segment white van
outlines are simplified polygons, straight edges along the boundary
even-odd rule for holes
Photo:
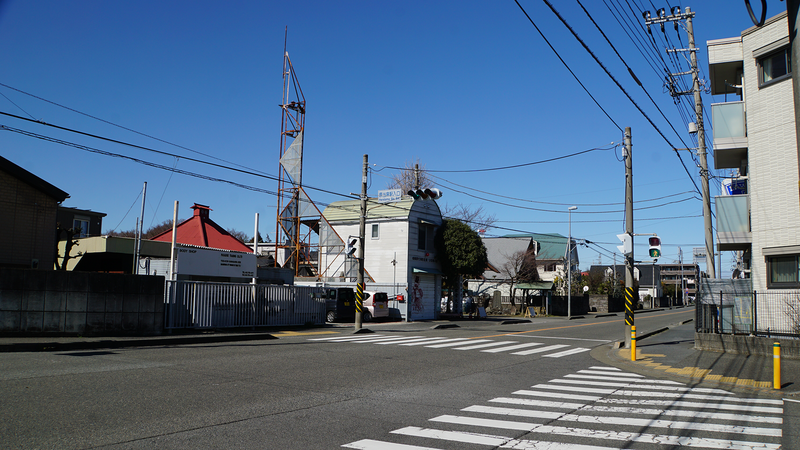
[[[372,318],[389,317],[388,297],[388,293],[382,292],[364,291],[365,294],[363,303],[364,309],[362,315],[363,322],[370,322]]]

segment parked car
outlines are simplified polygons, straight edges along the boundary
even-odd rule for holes
[[[365,296],[363,305],[362,320],[364,322],[370,322],[372,318],[389,317],[388,294],[384,292],[364,291]]]
[[[326,321],[329,322],[346,319],[353,319],[355,316],[355,294],[352,288],[326,288],[324,294],[326,301]]]

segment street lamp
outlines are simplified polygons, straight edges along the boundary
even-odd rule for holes
[[[568,274],[568,320],[572,319],[571,318],[571,251],[572,247],[571,242],[571,212],[577,209],[577,206],[572,206],[568,208],[569,220],[568,246],[568,264],[567,268]]]

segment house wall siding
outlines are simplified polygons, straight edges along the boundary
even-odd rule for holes
[[[0,236],[0,267],[9,267],[30,268],[33,260],[38,260],[38,269],[49,270],[53,269],[55,258],[56,234],[55,230],[57,206],[58,202],[53,198],[25,183],[4,171],[0,171],[0,208],[3,212],[3,219],[6,229]]]
[[[796,144],[792,79],[787,79],[767,86],[759,87],[759,69],[753,51],[787,36],[787,22],[785,18],[765,25],[761,30],[743,35],[744,96],[747,108],[748,156],[751,210],[752,254],[752,277],[753,289],[764,292],[767,288],[766,260],[761,250],[765,247],[795,245],[800,244],[800,196],[798,192],[798,157]]]

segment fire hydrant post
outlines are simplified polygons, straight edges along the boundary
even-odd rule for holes
[[[631,361],[636,361],[636,328],[635,326],[631,326]]]
[[[773,345],[773,389],[781,389],[781,374],[780,351],[780,343],[776,341]]]

